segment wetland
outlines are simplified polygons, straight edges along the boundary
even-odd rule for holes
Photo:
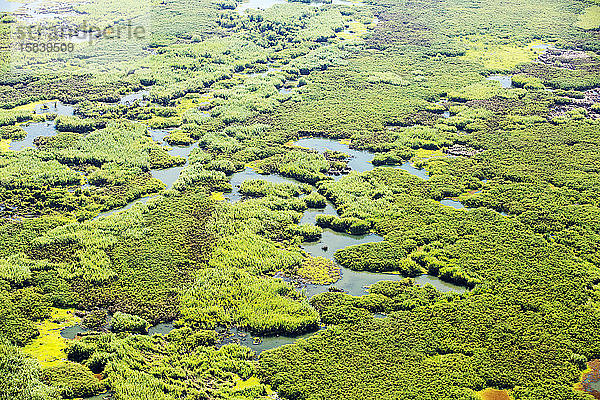
[[[600,281],[600,52],[597,5],[581,0],[404,2],[400,1],[170,0],[144,4],[132,0],[0,1],[0,343],[0,398],[19,400],[98,399],[348,400],[437,399],[587,400],[598,397]],[[32,50],[54,38],[17,35],[31,25],[40,33],[69,28],[69,51]],[[110,33],[143,28],[143,37],[111,37]]]

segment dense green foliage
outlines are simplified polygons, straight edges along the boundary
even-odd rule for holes
[[[111,331],[116,332],[129,332],[146,333],[148,323],[142,318],[132,315],[120,312],[116,312],[112,317],[110,323],[110,327]]]
[[[26,400],[53,400],[59,398],[56,390],[43,382],[39,364],[37,361],[22,354],[19,349],[11,345],[4,339],[0,344],[0,398],[5,399]]]
[[[66,363],[55,367],[51,367],[44,370],[44,378],[48,383],[57,388],[63,398],[87,397],[92,396],[98,393],[102,390],[102,386],[94,376],[90,370],[81,364],[73,363]]]
[[[202,328],[213,328],[217,325],[228,325],[232,324],[242,327],[259,334],[266,334],[279,332],[290,334],[299,333],[316,328],[318,321],[318,315],[309,305],[298,301],[301,296],[289,285],[281,281],[260,279],[242,271],[225,269],[203,271],[192,286],[182,297],[181,313],[184,322]]]
[[[287,1],[261,10],[231,0],[172,0],[145,4],[131,0],[64,3],[57,26],[90,22],[99,27],[123,28],[127,20],[148,29],[142,42],[98,39],[91,45],[77,45],[72,54],[0,54],[0,399],[49,399],[90,396],[108,388],[116,400],[159,399],[268,399],[276,395],[287,400],[338,399],[480,399],[484,388],[504,389],[515,400],[583,400],[591,397],[573,388],[589,360],[600,358],[600,41],[594,26],[598,6],[578,0],[488,0],[328,2]],[[362,277],[383,272],[454,283],[471,289],[461,295],[386,274],[362,296],[351,296],[325,284],[353,290]],[[266,336],[314,334],[305,339],[258,354],[236,343],[228,330]],[[51,307],[72,308],[88,331],[68,341],[46,325],[57,324]],[[339,139],[350,148],[313,150],[292,145],[301,136]],[[23,24],[21,17],[0,15],[0,48],[10,48],[10,31]],[[146,335],[149,326],[170,321],[175,329],[163,335]],[[74,106],[74,116],[40,105],[55,100]],[[362,149],[368,161],[350,155]],[[347,169],[362,162],[361,171]]]

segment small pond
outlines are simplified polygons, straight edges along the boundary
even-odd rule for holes
[[[328,291],[330,287],[341,289],[351,295],[360,296],[367,293],[367,287],[379,281],[384,280],[398,281],[406,278],[404,275],[391,273],[384,273],[357,271],[342,267],[341,270],[342,275],[341,279],[332,284],[326,285],[319,285],[309,284],[304,286],[307,296],[311,297],[316,294]],[[313,242],[304,242],[301,246],[305,251],[315,257],[322,257],[333,260],[334,251],[353,245],[374,242],[379,242],[383,241],[383,237],[373,233],[365,235],[350,235],[343,233],[335,232],[329,229],[324,229],[320,240]],[[415,283],[421,285],[429,283],[441,292],[466,292],[466,288],[443,281],[434,276],[428,275],[422,275],[415,278]]]
[[[531,46],[532,49],[535,49],[546,50],[552,47],[550,44],[546,44],[542,43],[543,44],[536,44]]]
[[[299,224],[315,225],[316,221],[316,216],[320,214],[333,215],[338,215],[336,210],[332,204],[327,200],[325,208],[317,209],[308,209],[303,213],[302,217],[299,222]]]
[[[149,96],[149,91],[145,90],[142,90],[128,94],[122,96],[119,102],[119,104],[125,105],[129,105],[134,103],[136,101],[143,101],[145,96]]]
[[[162,335],[166,335],[175,328],[175,327],[173,322],[164,322],[148,328],[148,335],[152,335],[157,334]]]
[[[174,182],[178,179],[180,174],[184,167],[185,166],[176,166],[171,168],[161,169],[155,169],[151,170],[151,176],[159,180],[164,183],[167,189],[171,188]]]
[[[400,281],[406,278],[405,275],[389,273],[360,272],[351,270],[346,268],[342,268],[342,278],[333,284],[327,285],[314,285],[310,284],[305,286],[306,294],[309,298],[320,293],[328,292],[330,287],[338,288],[351,295],[356,296],[361,296],[368,293],[368,287],[380,281]],[[414,278],[415,284],[422,286],[426,284],[430,284],[440,292],[449,292],[464,293],[469,290],[464,287],[446,282],[434,276],[424,274]]]
[[[343,152],[351,157],[348,165],[353,171],[362,172],[368,171],[374,169],[372,162],[374,154],[368,151],[351,149],[348,145],[334,139],[322,138],[304,138],[293,143],[293,145],[310,149],[323,153],[328,150],[333,151]],[[401,169],[424,180],[428,180],[429,176],[426,170],[417,168],[410,162],[406,162],[401,165],[392,167]],[[333,178],[337,180],[345,175],[335,176]]]
[[[411,162],[406,162],[399,166],[398,168],[403,170],[407,172],[412,175],[416,176],[424,180],[429,180],[429,176],[428,172],[424,169],[420,169],[415,167]]]
[[[14,2],[5,0],[0,0],[0,12],[10,12],[14,11],[22,5],[19,3]]]
[[[148,131],[151,138],[156,142],[163,145],[166,145],[166,142],[164,140],[170,133],[173,129],[149,129]]]
[[[441,204],[447,206],[457,209],[464,209],[465,207],[460,201],[449,199],[444,199],[440,201]]]
[[[73,339],[78,335],[76,334],[88,332],[91,330],[87,328],[86,328],[79,324],[72,326],[61,329],[60,334],[63,338],[68,339]]]
[[[198,143],[197,142],[187,146],[169,145],[170,149],[171,148],[168,152],[170,155],[182,157],[187,159],[193,149],[198,147]]]
[[[305,138],[297,141],[292,145],[307,148],[323,153],[328,150],[342,152],[350,156],[351,156],[348,165],[353,171],[362,172],[368,171],[374,168],[372,161],[374,157],[374,154],[367,151],[362,151],[348,148],[349,146],[338,141],[338,140],[322,138]]]
[[[22,5],[23,4],[14,2],[15,1],[0,0],[0,12],[11,12],[22,6]]]
[[[249,348],[258,354],[263,351],[279,347],[286,344],[290,344],[301,338],[308,338],[317,332],[310,332],[296,336],[277,335],[273,336],[261,336],[253,335],[240,329],[234,327],[228,328],[219,327],[215,330],[222,340],[217,344],[218,348],[231,343],[236,343]],[[166,335],[175,328],[172,322],[158,324],[148,329],[148,335],[160,334],[161,335]]]
[[[9,149],[14,151],[18,151],[28,147],[34,148],[34,139],[39,136],[52,136],[57,133],[54,121],[42,121],[44,122],[28,123],[21,124],[22,129],[27,133],[24,139],[11,141]],[[59,101],[50,101],[34,105],[34,112],[37,114],[52,114],[68,116],[74,116],[74,106],[67,105]]]
[[[501,87],[506,88],[511,88],[513,87],[512,82],[512,78],[511,76],[499,75],[493,75],[486,78],[487,80],[496,81],[500,83]]]
[[[59,101],[51,101],[37,104],[34,108],[36,114],[53,114],[65,116],[73,116],[74,114],[75,107],[71,105],[65,104]]]
[[[21,140],[15,140],[10,142],[9,149],[14,151],[18,151],[22,150],[26,148],[35,148],[34,142],[35,138],[42,136],[48,137],[53,136],[57,133],[55,127],[55,123],[52,121],[46,121],[42,122],[25,124],[21,125],[22,129],[26,132],[26,136]]]
[[[284,177],[277,174],[273,174],[265,175],[257,173],[254,169],[247,167],[244,171],[238,172],[231,175],[230,180],[232,187],[232,192],[224,194],[224,197],[232,202],[238,202],[242,197],[239,191],[240,185],[245,181],[251,179],[259,179],[274,183],[289,183],[298,184],[299,182],[291,178]]]
[[[301,246],[305,251],[315,257],[322,257],[333,260],[333,255],[337,250],[345,248],[349,246],[373,242],[380,242],[384,240],[382,236],[372,233],[364,235],[352,235],[336,232],[330,229],[324,229],[321,237],[318,241],[312,242],[304,242]]]

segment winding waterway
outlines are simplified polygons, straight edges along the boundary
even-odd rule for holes
[[[383,280],[397,281],[406,278],[400,274],[390,273],[360,272],[341,267],[341,278],[333,284],[326,285],[302,284],[297,289],[303,289],[308,297],[325,292],[334,287],[354,296],[360,296],[366,294],[370,285]],[[302,249],[314,257],[322,257],[332,260],[335,251],[353,245],[384,241],[383,237],[374,233],[362,235],[353,235],[336,232],[330,229],[324,229],[320,239],[313,242],[305,242],[301,244]],[[296,336],[271,336],[257,337],[236,328],[220,328],[216,329],[222,340],[219,346],[231,343],[237,343],[253,350],[257,355],[266,350],[293,343],[299,339],[306,338],[317,332],[311,332]],[[365,172],[373,169],[372,160],[374,156],[371,152],[350,149],[348,145],[335,140],[322,138],[303,138],[292,145],[310,149],[322,153],[328,150],[343,152],[351,157],[348,164],[355,172]],[[296,180],[276,174],[265,175],[257,173],[253,168],[245,168],[244,170],[231,175],[230,180],[233,189],[231,193],[225,194],[225,198],[232,203],[244,200],[239,191],[240,184],[249,179],[260,179],[275,183],[290,183],[299,184]],[[467,292],[466,288],[443,281],[434,276],[424,274],[414,278],[416,284],[421,285],[430,284],[441,292]],[[331,202],[327,201],[325,207],[320,209],[307,209],[298,223],[314,225],[317,214],[339,215]],[[170,186],[177,178],[183,167],[174,167],[169,169],[152,171],[154,177],[158,177],[162,173],[162,180]],[[430,178],[425,170],[415,168],[411,163],[405,163],[397,167],[424,180]],[[168,334],[174,327],[173,322],[164,322],[149,328],[148,334]],[[175,146],[168,153],[188,158],[191,151],[197,144],[185,147]],[[168,134],[170,130],[151,130],[149,135],[160,144]],[[120,209],[109,211],[101,215],[107,215],[132,207],[134,203],[147,201],[150,197],[145,197],[135,201]],[[441,204],[456,208],[462,208],[462,203],[445,198]],[[73,337],[82,327],[75,327],[64,330],[63,336]],[[376,315],[380,318],[385,315]]]
[[[388,273],[357,272],[341,266],[342,278],[331,285],[304,285],[308,297],[327,291],[333,286],[355,296],[365,295],[369,286],[381,280],[389,280],[396,281],[404,279],[404,275]],[[336,232],[330,229],[324,229],[321,238],[316,241],[303,243],[301,247],[308,253],[315,257],[322,257],[332,260],[335,252],[348,246],[372,242],[379,242],[385,239],[381,236],[373,233],[364,235],[353,235]],[[351,157],[348,164],[355,172],[365,172],[374,169],[372,162],[375,154],[365,151],[351,149],[348,145],[336,140],[323,138],[305,138],[297,141],[292,145],[314,150],[320,153],[327,151],[336,151],[344,153]],[[422,275],[415,278],[415,282],[420,285],[430,284],[440,291],[466,292],[466,288],[445,282],[434,276],[428,275]],[[334,206],[328,200],[324,209],[310,209],[305,211],[300,221],[301,224],[315,224],[316,215],[325,214],[339,216]],[[424,180],[430,178],[425,170],[416,168],[411,164],[407,162],[398,167]],[[442,204],[449,205],[457,208],[462,203],[452,200],[442,200]]]
[[[328,285],[302,284],[299,288],[304,290],[308,297],[325,292],[334,287],[354,296],[360,296],[366,294],[370,285],[382,280],[398,281],[404,279],[403,275],[390,273],[360,272],[341,267],[341,278],[335,283]],[[384,241],[383,237],[374,233],[362,235],[353,235],[336,232],[330,229],[325,229],[318,241],[301,243],[301,248],[314,257],[324,257],[333,261],[334,252],[349,246],[366,243]],[[329,151],[341,152],[349,156],[348,165],[354,174],[372,170],[374,166],[372,162],[374,154],[367,151],[352,149],[346,144],[336,140],[323,138],[302,138],[292,145],[323,153]],[[257,338],[246,332],[233,328],[225,330],[221,327],[218,331],[222,339],[221,345],[229,343],[238,343],[248,347],[257,353],[291,343],[299,339],[309,337],[316,332],[311,332],[298,336],[270,336]],[[167,147],[170,155],[183,157],[187,160],[185,165],[160,170],[154,169],[150,171],[152,176],[162,181],[167,189],[171,187],[187,164],[190,153],[198,146],[198,142],[188,146],[169,146],[164,139],[173,131],[169,129],[149,130],[150,137],[161,145]],[[223,196],[231,203],[244,200],[239,190],[242,183],[249,179],[260,179],[275,183],[287,183],[300,184],[297,180],[276,174],[265,175],[257,173],[253,168],[247,168],[230,176],[232,191]],[[28,135],[22,140],[12,142],[10,148],[17,151],[29,147],[34,147],[34,139],[39,136],[51,136],[57,133],[53,120],[23,125]],[[434,276],[422,275],[415,278],[415,282],[419,285],[430,284],[442,292],[466,292],[465,288],[445,282]],[[299,224],[314,225],[317,214],[339,215],[331,202],[327,201],[323,209],[308,209],[303,214]],[[59,102],[48,102],[46,106],[36,105],[36,114],[53,113],[60,115],[73,115],[74,108]],[[409,161],[401,165],[383,168],[398,168],[424,180],[430,179],[426,170],[416,168]],[[101,213],[97,218],[104,217],[129,209],[140,203],[144,203],[154,196],[146,196],[135,200],[122,207]],[[164,322],[149,328],[148,334],[168,334],[174,327],[173,322]],[[64,338],[73,339],[77,334],[89,331],[80,325],[62,329],[61,334]],[[143,99],[147,92],[139,91],[122,97],[120,104],[129,104]],[[462,203],[453,200],[442,200],[441,204],[462,209]],[[332,177],[340,180],[344,175]]]

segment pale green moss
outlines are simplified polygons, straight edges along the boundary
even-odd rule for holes
[[[600,28],[600,6],[590,6],[585,9],[583,13],[579,15],[578,19],[575,25],[580,28],[588,30],[596,29]]]

